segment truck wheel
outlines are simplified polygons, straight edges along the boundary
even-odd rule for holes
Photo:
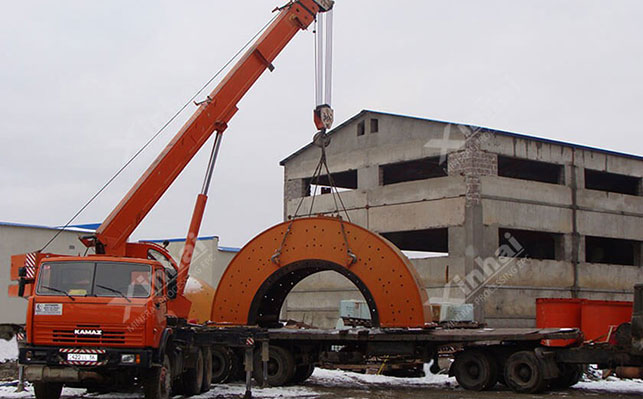
[[[521,351],[513,354],[508,358],[505,367],[504,375],[506,384],[515,392],[520,393],[537,393],[543,391],[547,385],[547,381],[544,377],[544,370],[543,363],[536,355],[533,351]]]
[[[557,378],[553,379],[550,383],[550,387],[553,389],[566,389],[574,385],[579,382],[583,374],[584,370],[582,365],[576,364],[558,364],[560,374]]]
[[[172,386],[171,363],[169,358],[166,354],[163,359],[162,367],[156,367],[148,371],[143,380],[144,395],[145,399],[169,399],[171,396]]]
[[[232,369],[232,357],[233,355],[227,348],[220,346],[213,347],[211,352],[212,372],[212,376],[211,381],[215,384],[227,382],[229,380]]]
[[[34,388],[35,394],[36,399],[59,399],[61,395],[63,384],[59,383],[41,382],[37,382],[33,384]]]
[[[213,377],[213,361],[212,352],[210,348],[203,348],[204,364],[204,369],[202,382],[201,389],[201,393],[209,392]]]
[[[289,383],[294,385],[302,383],[310,377],[314,371],[315,367],[313,364],[303,364],[297,366],[293,377]]]
[[[269,348],[268,375],[267,384],[271,386],[283,386],[289,383],[292,379],[295,373],[295,364],[293,356],[291,352],[281,347],[272,345]],[[263,364],[261,360],[261,354],[259,350],[254,358],[253,375],[255,379],[260,385],[264,385],[263,376]]]
[[[498,369],[494,358],[488,352],[480,350],[465,350],[456,356],[456,358],[452,366],[454,375],[460,386],[468,390],[478,391],[487,390],[493,387],[497,382],[497,377]]]
[[[196,359],[194,367],[189,369],[184,373],[182,378],[183,386],[183,394],[186,396],[191,396],[199,394],[201,391],[201,387],[203,382],[204,368],[204,359],[202,350],[198,348],[197,352]]]

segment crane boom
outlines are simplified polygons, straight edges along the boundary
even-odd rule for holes
[[[279,14],[271,24],[207,98],[130,190],[97,230],[94,239],[84,241],[89,245],[95,245],[97,253],[119,256],[125,256],[127,239],[162,196],[182,171],[215,131],[222,133],[237,110],[237,104],[266,69],[273,69],[272,62],[296,34],[299,30],[305,30],[315,19],[318,13],[330,10],[334,1],[326,0],[299,0],[290,2],[279,10]]]

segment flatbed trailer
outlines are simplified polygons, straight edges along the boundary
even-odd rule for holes
[[[348,365],[361,366],[374,361],[391,365],[399,364],[416,365],[433,362],[431,372],[439,373],[438,358],[446,347],[452,352],[454,359],[448,374],[454,376],[462,387],[468,390],[489,390],[499,383],[507,386],[517,393],[535,393],[550,389],[565,389],[579,382],[586,364],[597,364],[603,368],[615,368],[621,366],[643,367],[643,354],[627,344],[633,335],[628,330],[620,339],[620,344],[598,343],[582,343],[582,334],[578,329],[566,328],[489,328],[472,326],[421,328],[356,328],[341,330],[294,328],[255,329],[243,333],[253,335],[256,348],[246,347],[245,360],[248,384],[251,372],[259,384],[276,386],[303,383],[312,373],[315,366],[344,368]],[[204,334],[203,339],[220,341],[231,332],[215,328]],[[555,347],[542,345],[551,340],[567,340],[574,343],[566,347]],[[222,363],[220,367],[225,370],[232,367]],[[235,377],[230,375],[217,382]],[[234,353],[227,357],[232,361]],[[237,352],[242,358],[244,352]]]
[[[236,327],[227,328],[215,327],[200,329],[195,338],[197,345],[209,347],[213,355],[213,382],[220,383],[242,378],[243,372],[240,365],[245,364],[246,382],[250,385],[250,374],[261,385],[281,386],[302,383],[312,374],[315,366],[322,364],[326,367],[340,367],[347,364],[362,365],[377,359],[390,365],[401,364],[421,364],[433,362],[432,372],[438,373],[437,361],[441,348],[453,347],[466,358],[473,355],[482,362],[476,365],[482,385],[467,382],[467,376],[454,375],[465,389],[490,389],[497,381],[504,382],[500,375],[507,360],[515,353],[531,354],[535,359],[549,351],[541,343],[545,340],[561,339],[570,340],[579,340],[582,334],[576,329],[498,328],[476,328],[452,328],[444,327],[422,328],[357,328],[341,330],[321,329],[273,328],[268,329]],[[559,377],[555,367],[542,376],[544,380],[550,381]]]
[[[489,390],[499,382],[520,393],[536,393],[550,388],[557,389],[570,387],[580,380],[585,365],[595,364],[604,369],[611,369],[619,367],[643,367],[643,283],[634,286],[634,301],[631,321],[617,326],[609,342],[583,342],[582,332],[572,328],[547,329],[529,328],[483,328],[473,325],[460,324],[455,328],[449,324],[432,328],[358,328],[343,330],[299,329],[283,328],[266,330],[267,339],[262,352],[263,360],[270,359],[266,382],[281,384],[304,381],[308,375],[303,371],[310,371],[306,364],[362,364],[373,358],[393,362],[433,362],[432,372],[439,372],[438,359],[441,348],[448,348],[454,355],[454,361],[449,370],[449,375],[454,376],[462,387],[469,390]],[[571,343],[566,346],[545,346],[552,340],[564,340]],[[294,376],[288,377],[288,371],[279,367],[295,367]]]

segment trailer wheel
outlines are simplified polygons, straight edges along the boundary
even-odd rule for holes
[[[289,383],[294,385],[302,383],[310,377],[314,371],[315,367],[313,364],[302,364],[297,366],[294,375]]]
[[[295,373],[295,363],[292,353],[288,350],[278,346],[272,345],[269,348],[268,375],[267,384],[271,386],[282,386],[287,384],[292,380]],[[254,358],[253,375],[255,379],[260,385],[264,385],[263,374],[263,365],[260,351],[258,351]]]
[[[224,347],[220,346],[214,346],[211,351],[212,373],[211,381],[216,384],[223,383],[228,381],[232,372],[233,361],[231,357],[235,355],[231,351]]]
[[[561,374],[550,382],[550,387],[553,389],[566,389],[574,385],[579,382],[584,372],[583,366],[579,364],[558,364],[558,366]]]
[[[487,390],[493,387],[497,381],[497,366],[494,358],[488,352],[480,350],[465,350],[456,356],[456,358],[452,366],[455,377],[459,384],[464,388],[468,390],[478,391]]]
[[[172,378],[171,371],[172,369],[169,357],[165,354],[161,367],[155,367],[148,371],[145,376],[143,381],[144,395],[145,399],[168,399],[171,397],[172,389]]]
[[[42,382],[33,383],[35,394],[36,399],[59,399],[61,395],[63,384],[60,383]]]
[[[183,386],[183,391],[184,395],[189,396],[197,395],[201,392],[201,388],[203,380],[204,370],[204,359],[202,350],[198,348],[196,357],[197,356],[194,367],[189,369],[184,373],[182,378]]]
[[[536,355],[533,351],[521,351],[513,354],[507,359],[504,374],[506,384],[515,392],[520,393],[537,393],[543,391],[547,385],[547,381],[544,377],[544,370],[543,363]]]
[[[207,347],[202,349],[204,358],[204,369],[202,383],[200,392],[203,393],[208,392],[212,383],[213,375],[213,360],[211,348]]]

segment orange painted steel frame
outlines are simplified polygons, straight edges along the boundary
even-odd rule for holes
[[[273,326],[278,321],[280,310],[287,295],[298,282],[315,273],[330,270],[343,274],[359,288],[369,305],[374,325],[382,327],[424,327],[432,321],[426,292],[414,267],[404,255],[388,240],[362,227],[330,217],[312,217],[285,222],[268,229],[249,242],[233,259],[221,279],[213,301],[211,320],[218,324]],[[354,263],[347,251],[347,244],[357,259]],[[274,256],[276,249],[280,254],[277,262]]]
[[[201,104],[198,109],[97,230],[95,242],[98,252],[118,256],[128,256],[126,244],[127,239],[203,145],[215,131],[222,132],[238,109],[236,105],[265,70],[272,67],[272,62],[299,30],[306,29],[322,9],[314,0],[300,0],[290,3],[282,9],[276,19],[209,96],[207,101]]]

